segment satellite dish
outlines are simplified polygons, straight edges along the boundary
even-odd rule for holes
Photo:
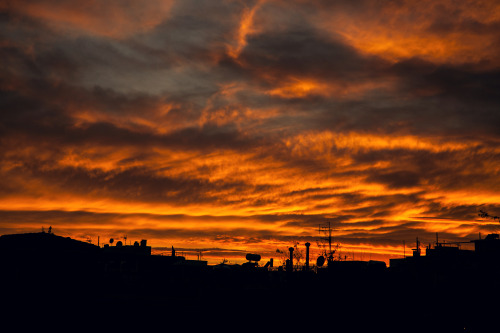
[[[318,267],[322,267],[323,266],[325,262],[325,258],[323,256],[319,256],[317,259],[316,264]]]
[[[109,242],[111,245],[114,241],[114,239],[112,238],[110,238]]]

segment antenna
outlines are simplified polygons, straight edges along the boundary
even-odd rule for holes
[[[332,235],[331,222],[329,221],[327,225],[328,225],[328,227],[324,226],[320,226],[319,229],[320,234],[322,232],[326,233],[329,236],[322,239],[327,240],[328,240],[329,247],[329,251],[331,254],[332,250],[331,248],[332,240]]]
[[[322,233],[327,234],[327,237],[323,237],[320,239],[324,240],[327,240],[328,242],[329,249],[329,253],[332,253],[331,244],[332,246],[332,235],[331,222],[328,222],[327,225],[319,225],[318,231],[321,236]]]
[[[420,257],[421,253],[420,246],[420,242],[417,236],[416,241],[416,247],[417,248],[413,249],[413,256],[416,257]]]
[[[318,230],[320,234],[325,234],[325,237],[320,237],[320,240],[327,241],[328,241],[328,253],[324,250],[322,251],[324,256],[327,257],[328,262],[332,262],[334,260],[333,255],[339,250],[340,244],[336,243],[335,249],[332,249],[332,232],[331,223],[329,220],[329,222],[323,225],[319,224]],[[320,245],[318,241],[318,246],[322,248],[326,246],[322,244],[321,243]],[[342,259],[339,252],[338,260],[342,260]]]

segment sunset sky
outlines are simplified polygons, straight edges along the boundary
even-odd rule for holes
[[[0,234],[40,231],[51,226],[55,234],[101,244],[127,236],[127,243],[147,239],[157,254],[173,246],[194,260],[198,249],[211,264],[225,259],[241,263],[248,252],[279,259],[277,251],[309,241],[314,256],[318,253],[318,226],[330,222],[342,255],[359,260],[386,260],[403,256],[403,241],[408,255],[417,236],[424,246],[435,240],[462,241],[500,230],[499,220],[478,217],[479,209],[500,216],[500,1],[403,1],[341,1],[271,0],[253,1],[147,0],[70,1],[58,0],[2,0],[0,8]]]

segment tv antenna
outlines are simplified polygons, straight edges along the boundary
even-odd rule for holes
[[[332,249],[332,240],[333,242],[332,233],[331,222],[327,223],[322,225],[320,224],[318,228],[318,231],[320,235],[324,235],[325,236],[319,238],[321,239],[319,240],[328,242],[328,251],[325,250],[326,244],[318,242],[318,247],[323,248],[322,255],[322,256],[327,257],[322,259],[322,260],[326,259],[328,262],[332,262],[334,259],[333,255],[336,253],[339,247],[339,243],[335,245],[335,249]]]
[[[328,224],[322,225],[320,224],[318,228],[318,231],[321,236],[323,234],[327,236],[325,237],[320,238],[325,241],[328,241],[328,248],[330,255],[332,252],[332,235],[331,222],[326,223]]]

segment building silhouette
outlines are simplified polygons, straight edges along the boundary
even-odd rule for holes
[[[359,332],[375,330],[406,332],[481,332],[496,328],[496,318],[499,308],[494,297],[500,280],[500,239],[497,233],[472,241],[475,250],[463,250],[458,243],[437,242],[426,247],[423,254],[418,241],[412,255],[405,258],[391,259],[389,267],[378,261],[330,261],[322,267],[309,266],[309,250],[304,268],[294,270],[292,249],[285,270],[274,266],[272,259],[264,265],[259,264],[261,256],[252,252],[246,255],[247,263],[239,265],[222,264],[210,266],[206,261],[190,260],[178,255],[172,246],[171,255],[153,255],[146,239],[128,246],[120,242],[98,246],[54,234],[50,232],[32,233],[0,236],[1,285],[5,288],[2,299],[14,309],[21,308],[26,315],[48,310],[46,303],[58,304],[57,311],[71,317],[92,310],[94,319],[127,318],[144,318],[154,314],[172,320],[203,318],[208,321],[197,321],[191,325],[206,323],[213,317],[224,316],[225,322],[246,323],[250,326],[259,318],[272,317],[281,319],[279,327],[296,328],[297,322],[304,323],[313,320],[317,329]]]

